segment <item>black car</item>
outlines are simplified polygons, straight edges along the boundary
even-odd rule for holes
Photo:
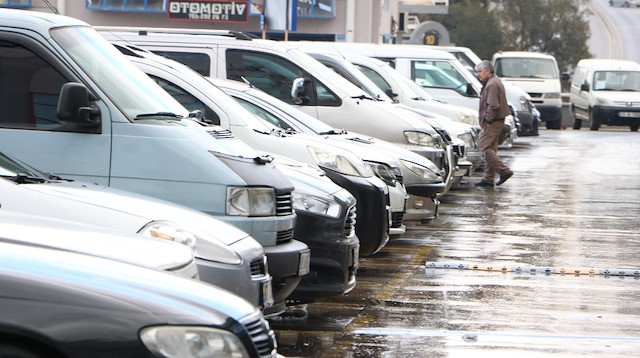
[[[355,287],[360,246],[360,242],[356,233],[356,199],[346,190],[335,184],[326,177],[315,173],[321,172],[309,167],[305,170],[303,166],[278,165],[279,169],[285,174],[294,185],[293,203],[297,216],[294,237],[304,242],[311,250],[310,273],[304,276],[299,284],[287,299],[295,303],[303,303],[347,293]]]
[[[249,357],[277,357],[275,336],[257,308],[234,294],[210,285],[147,268],[68,251],[0,241],[0,334],[3,338],[0,342],[0,351],[4,357],[36,358],[165,357],[211,357],[226,356]]]

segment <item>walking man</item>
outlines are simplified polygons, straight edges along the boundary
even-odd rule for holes
[[[483,83],[479,105],[479,122],[481,129],[477,143],[479,148],[484,153],[485,165],[483,179],[474,185],[481,187],[493,187],[496,173],[500,176],[496,185],[501,185],[513,175],[513,172],[502,162],[497,153],[499,142],[499,138],[503,128],[506,116],[511,114],[506,98],[505,90],[503,85],[499,78],[494,74],[494,69],[491,62],[485,60],[476,65],[475,69],[481,82]]]

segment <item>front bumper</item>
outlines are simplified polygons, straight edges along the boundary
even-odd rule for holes
[[[309,302],[349,292],[355,287],[359,252],[359,240],[355,232],[356,213],[355,200],[351,197],[349,202],[340,202],[342,215],[336,218],[304,210],[297,210],[297,220],[294,236],[299,240],[307,244],[311,251],[310,273],[304,276],[297,287],[287,300],[298,302]]]
[[[264,247],[269,266],[269,271],[272,276],[272,286],[274,302],[273,306],[262,311],[267,315],[271,315],[280,313],[285,310],[286,306],[285,300],[294,290],[298,285],[304,275],[310,272],[310,259],[311,253],[309,248],[306,244],[297,240],[293,240],[279,245]]]
[[[347,190],[356,198],[356,210],[357,214],[356,227],[356,234],[360,241],[360,256],[366,256],[373,255],[386,245],[389,239],[389,217],[390,213],[388,199],[383,186],[379,186],[365,178],[352,176],[346,176],[330,170],[325,169],[326,174],[333,182]]]
[[[255,241],[251,240],[240,240],[229,247],[233,250],[242,258],[242,263],[238,265],[226,264],[197,258],[198,272],[201,281],[209,283],[225,289],[234,293],[242,297],[253,304],[264,309],[269,309],[274,303],[272,287],[272,276],[269,274],[267,260],[262,248],[254,246]]]
[[[437,198],[431,198],[409,195],[409,198],[407,202],[407,209],[405,215],[405,222],[412,221],[427,221],[431,220],[436,219],[438,215],[438,211],[440,202]]]
[[[594,106],[592,110],[593,118],[598,124],[609,125],[627,126],[640,124],[640,107],[623,107],[601,106]]]

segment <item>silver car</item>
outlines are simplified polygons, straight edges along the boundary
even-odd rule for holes
[[[142,236],[178,242],[190,247],[195,255],[201,280],[219,286],[237,294],[258,306],[269,308],[272,304],[271,277],[267,271],[266,260],[262,246],[245,232],[203,213],[171,203],[98,185],[65,180],[53,175],[43,173],[0,152],[0,186],[2,211],[22,213],[78,222]]]

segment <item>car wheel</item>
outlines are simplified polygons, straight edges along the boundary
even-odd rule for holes
[[[613,1],[611,0],[609,2],[610,6],[613,6]]]
[[[596,131],[599,129],[600,125],[597,120],[594,116],[591,110],[589,110],[588,114],[590,126],[590,130],[595,131]]]
[[[623,7],[629,7],[629,3],[627,2],[626,1],[623,5]]]
[[[571,113],[573,120],[573,124],[572,128],[575,130],[577,130],[581,129],[582,122],[580,118],[577,117],[575,112],[575,108],[572,107],[571,112]]]
[[[43,358],[45,357],[28,349],[13,345],[9,344],[4,344],[0,343],[0,358]]]
[[[530,135],[534,136],[538,136],[539,134],[539,122],[535,117],[532,123]]]
[[[547,129],[561,129],[561,120],[557,120],[553,121],[545,121],[545,125]]]
[[[635,132],[639,130],[638,129],[640,128],[640,125],[638,124],[633,124],[631,125],[630,126],[630,130]]]

